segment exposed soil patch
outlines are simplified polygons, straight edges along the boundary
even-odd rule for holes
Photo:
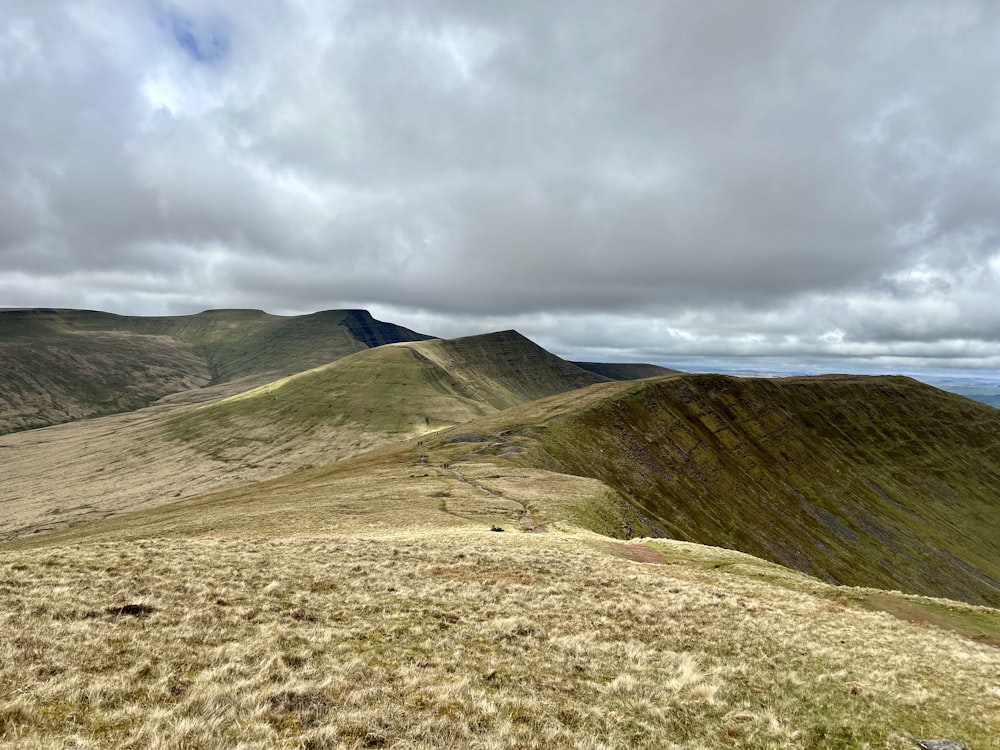
[[[529,509],[526,509],[520,519],[521,531],[539,533],[547,533],[548,529],[543,525],[537,524],[532,517]]]
[[[861,606],[868,609],[886,612],[902,620],[924,626],[931,626],[951,631],[977,642],[1000,649],[1000,633],[978,627],[976,623],[962,616],[962,611],[952,614],[947,611],[939,611],[932,606],[923,606],[918,603],[876,592],[870,592],[860,602]]]
[[[640,544],[635,544],[615,542],[609,542],[604,545],[613,555],[636,562],[654,564],[663,564],[665,561],[660,553],[650,548]]]

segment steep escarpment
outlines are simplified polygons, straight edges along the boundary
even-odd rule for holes
[[[998,605],[1000,597],[1000,415],[993,409],[904,378],[839,376],[767,380],[685,375],[650,381],[579,408],[570,407],[544,424],[532,460],[574,474],[598,478],[626,499],[665,536],[735,548],[836,582],[892,588]]]
[[[517,332],[510,330],[495,333],[422,343],[412,348],[437,365],[452,374],[458,383],[499,409],[606,381],[606,377],[585,370],[554,355]]]
[[[613,363],[591,362],[573,362],[577,367],[613,380],[633,380],[664,376],[670,374],[674,374],[680,371],[652,364],[638,363]]]

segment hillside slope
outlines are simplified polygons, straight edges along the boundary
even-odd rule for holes
[[[234,382],[173,396],[148,409],[0,437],[6,480],[0,484],[0,538],[13,538],[84,522],[136,508],[160,505],[223,488],[242,486],[307,467],[330,464],[382,446],[498,412],[500,408],[600,380],[555,357],[513,331],[448,341],[433,340],[384,346],[358,352],[333,363],[233,396]]]
[[[1000,595],[1000,412],[906,378],[838,376],[766,380],[707,375],[679,375],[637,383],[609,384],[511,409],[486,423],[462,428],[494,436],[476,448],[477,460],[493,460],[517,450],[517,464],[597,479],[640,514],[654,534],[734,548],[837,582],[903,590],[997,605]],[[426,444],[442,450],[436,437]]]
[[[427,342],[413,348],[436,365],[455,376],[459,388],[464,388],[475,398],[485,400],[493,407],[500,409],[605,381],[607,377],[587,371],[554,355],[515,331],[509,330],[490,334]]]
[[[163,746],[275,748],[322,747],[674,747],[838,750],[847,747],[913,748],[912,737],[951,737],[979,749],[1000,748],[995,677],[1000,667],[1000,611],[951,601],[835,586],[737,552],[665,539],[617,541],[556,522],[544,533],[514,533],[528,514],[541,521],[611,509],[614,523],[641,523],[601,481],[532,467],[563,419],[635,396],[635,384],[615,382],[531,402],[425,438],[267,482],[5,543],[0,622],[0,686],[0,740],[32,746]]]
[[[388,343],[430,339],[400,326],[374,320],[367,312],[359,310],[327,311],[303,316],[281,317],[254,310],[212,310],[189,316],[155,317],[121,316],[94,311],[35,309],[0,311],[0,433],[60,423],[74,419],[135,409],[149,404],[164,395],[209,384],[247,378],[247,387],[338,359],[355,352]]]
[[[164,472],[165,441],[141,440],[163,430],[158,414],[209,437],[228,431],[234,452],[258,422],[301,437],[292,453],[323,448],[336,411],[354,434],[365,424],[390,443],[329,465],[4,543],[0,551],[0,744],[16,747],[496,747],[892,748],[913,748],[913,737],[955,738],[978,750],[999,747],[1000,610],[954,601],[834,585],[744,553],[673,540],[640,538],[663,530],[679,537],[730,533],[727,544],[756,545],[826,579],[904,581],[911,591],[955,591],[972,601],[991,600],[997,540],[997,412],[902,378],[832,377],[770,381],[683,374],[638,382],[603,382],[499,409],[505,403],[568,386],[579,374],[507,332],[490,340],[429,341],[373,349],[185,415],[180,403],[97,420],[108,433],[100,441],[84,422],[4,437],[2,453],[51,447],[72,432],[88,455],[107,439],[121,441],[95,469],[113,485]],[[206,457],[174,441],[177,486],[204,471]],[[432,434],[411,435],[464,413],[483,415]],[[126,417],[143,425],[122,438]]]
[[[771,379],[681,374],[643,381],[607,382],[551,355],[512,331],[451,341],[406,342],[368,350],[219,402],[172,415],[131,438],[146,451],[142,459],[147,473],[175,471],[180,456],[199,456],[193,469],[225,486],[343,460],[379,448],[373,467],[438,467],[449,486],[438,489],[461,501],[440,500],[453,517],[532,527],[564,519],[599,532],[625,537],[655,535],[735,548],[834,582],[887,588],[1000,605],[1000,412],[905,378],[853,376]],[[88,514],[102,511],[104,500],[81,487],[64,487],[67,498],[49,494],[45,511],[58,520],[73,495],[88,495]],[[191,494],[182,486],[170,493],[170,476],[144,484],[162,494],[142,496],[145,506]],[[84,454],[74,454],[95,481],[127,486],[134,479],[88,464]],[[310,495],[309,478],[296,475],[280,486],[285,493]],[[261,502],[273,485],[254,485],[240,501]],[[18,520],[13,534],[41,525],[38,517]],[[23,485],[38,492],[46,477],[30,475]],[[118,493],[114,513],[128,508],[128,499]],[[482,509],[475,504],[478,487],[489,500]],[[9,463],[31,469],[31,458]]]
[[[175,417],[168,422],[169,434],[223,460],[261,461],[276,454],[300,454],[314,446],[349,444],[353,449],[368,448],[438,430],[516,405],[605,380],[556,357],[514,331],[453,339],[401,343],[364,351]]]
[[[208,363],[194,352],[190,345],[169,336],[140,335],[124,331],[101,331],[89,333],[62,333],[28,337],[0,338],[0,434],[42,427],[97,415],[134,410],[146,406],[164,395],[207,386],[212,378]]]
[[[836,583],[892,589],[994,605],[1000,604],[1000,416],[996,410],[900,377],[831,377],[754,380],[711,375],[677,375],[655,380],[603,383],[511,407],[396,446],[384,435],[381,449],[345,462],[234,491],[232,508],[282,509],[266,523],[307,531],[315,521],[311,508],[328,503],[332,486],[350,507],[354,481],[336,485],[343,472],[380,477],[378,492],[404,495],[414,502],[426,493],[411,483],[429,483],[425,498],[452,518],[531,529],[563,520],[620,538],[657,535],[738,549]],[[404,427],[418,430],[438,386],[426,382],[401,399],[415,408]],[[226,504],[215,497],[196,515],[213,529],[227,526]],[[256,408],[231,434],[234,463],[253,420],[273,421],[273,416]],[[363,354],[408,358],[420,344],[392,347]],[[440,402],[472,411],[488,409],[483,402],[461,401],[453,393]],[[356,498],[358,507],[373,507],[375,487],[358,478],[366,489]],[[228,428],[225,418],[210,418],[201,425],[205,431]],[[214,414],[220,403],[179,418]],[[336,517],[324,516],[324,524],[338,524]],[[408,394],[395,382],[388,390]]]

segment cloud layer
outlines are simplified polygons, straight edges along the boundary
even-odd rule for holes
[[[0,34],[0,293],[0,305],[89,307],[141,314],[192,312],[206,307],[245,306],[290,313],[357,304],[441,336],[515,325],[560,351],[671,360],[681,356],[770,356],[791,361],[842,357],[873,362],[1000,367],[1000,46],[1000,12],[992,2],[655,2],[326,2],[35,2],[16,0]]]

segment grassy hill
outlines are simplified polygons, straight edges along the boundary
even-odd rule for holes
[[[0,434],[42,427],[97,415],[139,409],[165,395],[208,385],[212,378],[208,364],[185,343],[168,336],[141,335],[123,331],[100,331],[86,334],[58,333],[0,338]]]
[[[172,490],[170,478],[147,482],[143,505],[212,489],[201,477],[214,477],[219,488],[334,462],[411,439],[422,445],[401,447],[389,463],[448,464],[470,481],[485,475],[495,497],[508,497],[508,514],[472,514],[483,522],[540,524],[562,520],[617,537],[662,536],[738,549],[836,583],[891,588],[997,606],[1000,602],[1000,512],[1000,415],[993,409],[905,378],[853,376],[769,379],[680,374],[651,380],[611,382],[559,359],[512,331],[475,337],[402,343],[370,349],[229,398],[175,414],[131,434],[131,445],[143,445],[145,471],[151,475],[173,472],[186,483]],[[87,518],[103,508],[102,494],[69,485],[32,512],[49,514],[20,520],[8,533],[59,524],[72,494],[86,495]],[[134,461],[114,462],[82,472],[100,487],[127,485]],[[514,470],[527,471],[532,480],[501,487]],[[566,477],[585,477],[593,483],[578,491]],[[121,491],[114,491],[114,512],[129,506]],[[48,480],[35,477],[23,485],[37,489]]]
[[[336,452],[338,445],[348,444],[354,452],[462,423],[515,405],[605,380],[556,357],[512,330],[480,336],[393,344],[361,352],[172,418],[167,425],[171,435],[223,460],[262,461],[268,454],[297,452],[318,441]]]
[[[714,375],[678,375],[649,381],[601,383],[497,411],[485,401],[456,396],[457,375],[443,388],[439,372],[414,356],[418,350],[444,349],[442,342],[397,345],[359,354],[289,381],[269,396],[264,389],[175,417],[170,429],[222,461],[261,460],[271,450],[301,451],[306,443],[326,448],[331,460],[382,448],[315,474],[295,475],[234,491],[239,507],[272,508],[272,493],[279,493],[281,513],[266,523],[306,531],[315,521],[308,508],[327,502],[331,476],[360,465],[360,476],[385,474],[385,482],[411,484],[410,476],[436,476],[431,493],[451,517],[527,529],[562,521],[615,537],[661,536],[742,550],[835,583],[885,588],[997,606],[1000,602],[1000,508],[995,493],[1000,484],[1000,416],[993,409],[903,378],[833,377],[754,380]],[[463,411],[486,414],[443,431],[427,431]],[[355,366],[371,380],[351,392],[340,379]],[[326,393],[327,403],[295,401],[299,379],[306,394]],[[282,425],[265,434],[254,424]],[[369,443],[342,450],[347,439]],[[215,519],[206,506],[196,517]],[[227,524],[225,513],[208,528]],[[397,405],[380,413],[378,403]]]
[[[431,340],[377,347],[227,399],[224,385],[169,397],[152,409],[0,437],[0,454],[4,459],[5,481],[0,484],[0,540],[91,521],[131,508],[148,507],[285,474],[305,467],[329,464],[381,446],[497,412],[502,407],[602,380],[560,360],[513,331],[448,341]],[[204,399],[214,393],[216,398],[199,408],[193,398]]]
[[[94,311],[33,309],[0,311],[0,433],[54,424],[84,417],[130,410],[149,404],[167,394],[211,384],[243,379],[248,386],[311,368],[364,349],[389,343],[430,338],[399,326],[374,320],[367,312],[359,310],[328,311],[303,316],[281,317],[254,310],[212,310],[189,316],[157,317],[121,316]]]

